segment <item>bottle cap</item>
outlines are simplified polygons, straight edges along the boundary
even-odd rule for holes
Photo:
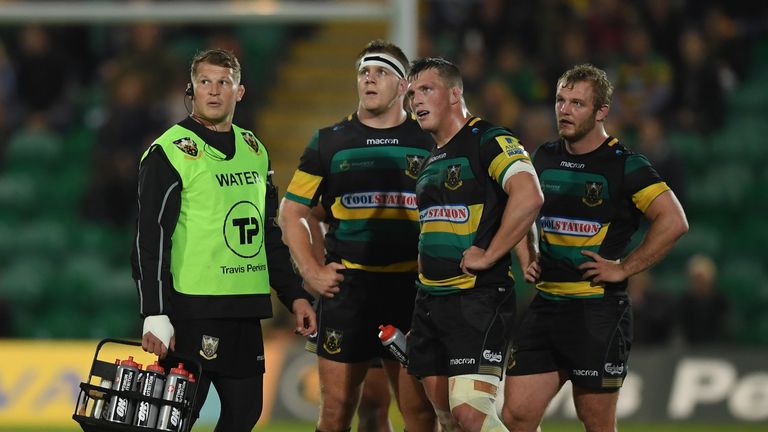
[[[133,361],[133,356],[129,356],[128,359],[122,360],[119,365],[133,367],[135,368],[138,368],[138,364],[137,363]]]
[[[391,325],[381,325],[378,327],[380,331],[378,335],[380,340],[383,341],[389,340],[391,338],[396,334],[397,330],[398,329]]]
[[[189,372],[184,369],[184,364],[180,362],[176,368],[172,368],[170,371],[171,374],[176,374],[186,376],[190,375],[189,374]]]
[[[152,364],[147,366],[146,370],[163,374],[165,373],[165,369],[161,366],[159,365],[158,361],[156,361]]]

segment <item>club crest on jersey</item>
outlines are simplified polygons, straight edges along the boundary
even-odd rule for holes
[[[461,167],[460,163],[455,165],[450,165],[446,172],[446,178],[444,182],[445,187],[451,190],[455,190],[462,186],[463,182],[461,179]]]
[[[422,156],[416,155],[406,155],[406,165],[405,174],[409,177],[415,179],[417,178],[420,172],[422,166],[426,158]]]
[[[199,153],[197,144],[189,137],[184,137],[174,141],[173,140],[173,144],[177,146],[180,150],[192,157],[198,157]]]
[[[343,336],[343,332],[333,329],[329,328],[325,330],[325,336],[324,340],[323,347],[328,354],[338,354],[341,350],[341,341]]]
[[[217,350],[219,342],[219,338],[206,335],[202,335],[202,348],[199,352],[200,355],[207,360],[212,360],[218,357]]]
[[[246,142],[257,155],[261,154],[259,143],[257,139],[253,133],[248,131],[241,132],[243,138]]]
[[[581,198],[583,203],[590,207],[594,207],[599,205],[603,203],[601,196],[603,187],[603,182],[596,182],[586,181],[585,184],[585,196]]]

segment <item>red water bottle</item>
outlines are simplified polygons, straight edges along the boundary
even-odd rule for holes
[[[183,363],[179,363],[177,368],[172,368],[166,377],[165,388],[162,399],[177,402],[183,402],[189,381],[189,372],[184,369]],[[160,410],[157,421],[156,428],[160,430],[176,432],[181,431],[182,409],[169,405],[163,405]]]
[[[112,388],[116,390],[127,392],[136,390],[137,386],[137,379],[140,372],[140,365],[134,361],[133,356],[129,356],[128,360],[122,360],[118,366],[116,376]],[[109,410],[107,414],[107,420],[117,423],[125,423],[130,424],[132,420],[135,401],[125,396],[113,395],[110,401]]]
[[[406,340],[405,336],[398,328],[391,325],[379,325],[379,338],[384,347],[388,349],[393,356],[405,366],[408,366],[408,361],[406,349]]]

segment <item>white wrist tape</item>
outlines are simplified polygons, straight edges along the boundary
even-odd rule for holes
[[[174,333],[174,329],[167,315],[155,315],[153,316],[148,316],[144,319],[143,328],[143,335],[150,332],[160,340],[167,348],[170,347],[170,340]]]

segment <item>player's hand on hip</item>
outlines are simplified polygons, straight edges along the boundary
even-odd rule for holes
[[[340,283],[344,280],[344,276],[337,271],[344,270],[345,266],[339,263],[332,262],[320,267],[316,271],[310,273],[304,277],[305,286],[319,295],[330,298],[340,291]]]
[[[493,265],[493,262],[487,259],[484,249],[474,246],[472,246],[463,252],[463,257],[460,264],[461,270],[468,275],[474,275],[479,271],[485,270],[489,268]]]
[[[295,314],[296,324],[295,332],[297,335],[308,336],[316,332],[317,326],[315,311],[310,303],[305,299],[295,299],[292,305],[293,314]]]
[[[529,263],[527,267],[523,270],[525,281],[529,283],[534,283],[538,282],[541,272],[540,266],[537,260]]]
[[[591,279],[593,283],[606,282],[620,282],[626,279],[627,275],[620,260],[609,260],[602,257],[597,253],[587,250],[582,250],[581,254],[589,257],[595,260],[583,263],[578,268],[584,271],[583,275],[585,279]]]

